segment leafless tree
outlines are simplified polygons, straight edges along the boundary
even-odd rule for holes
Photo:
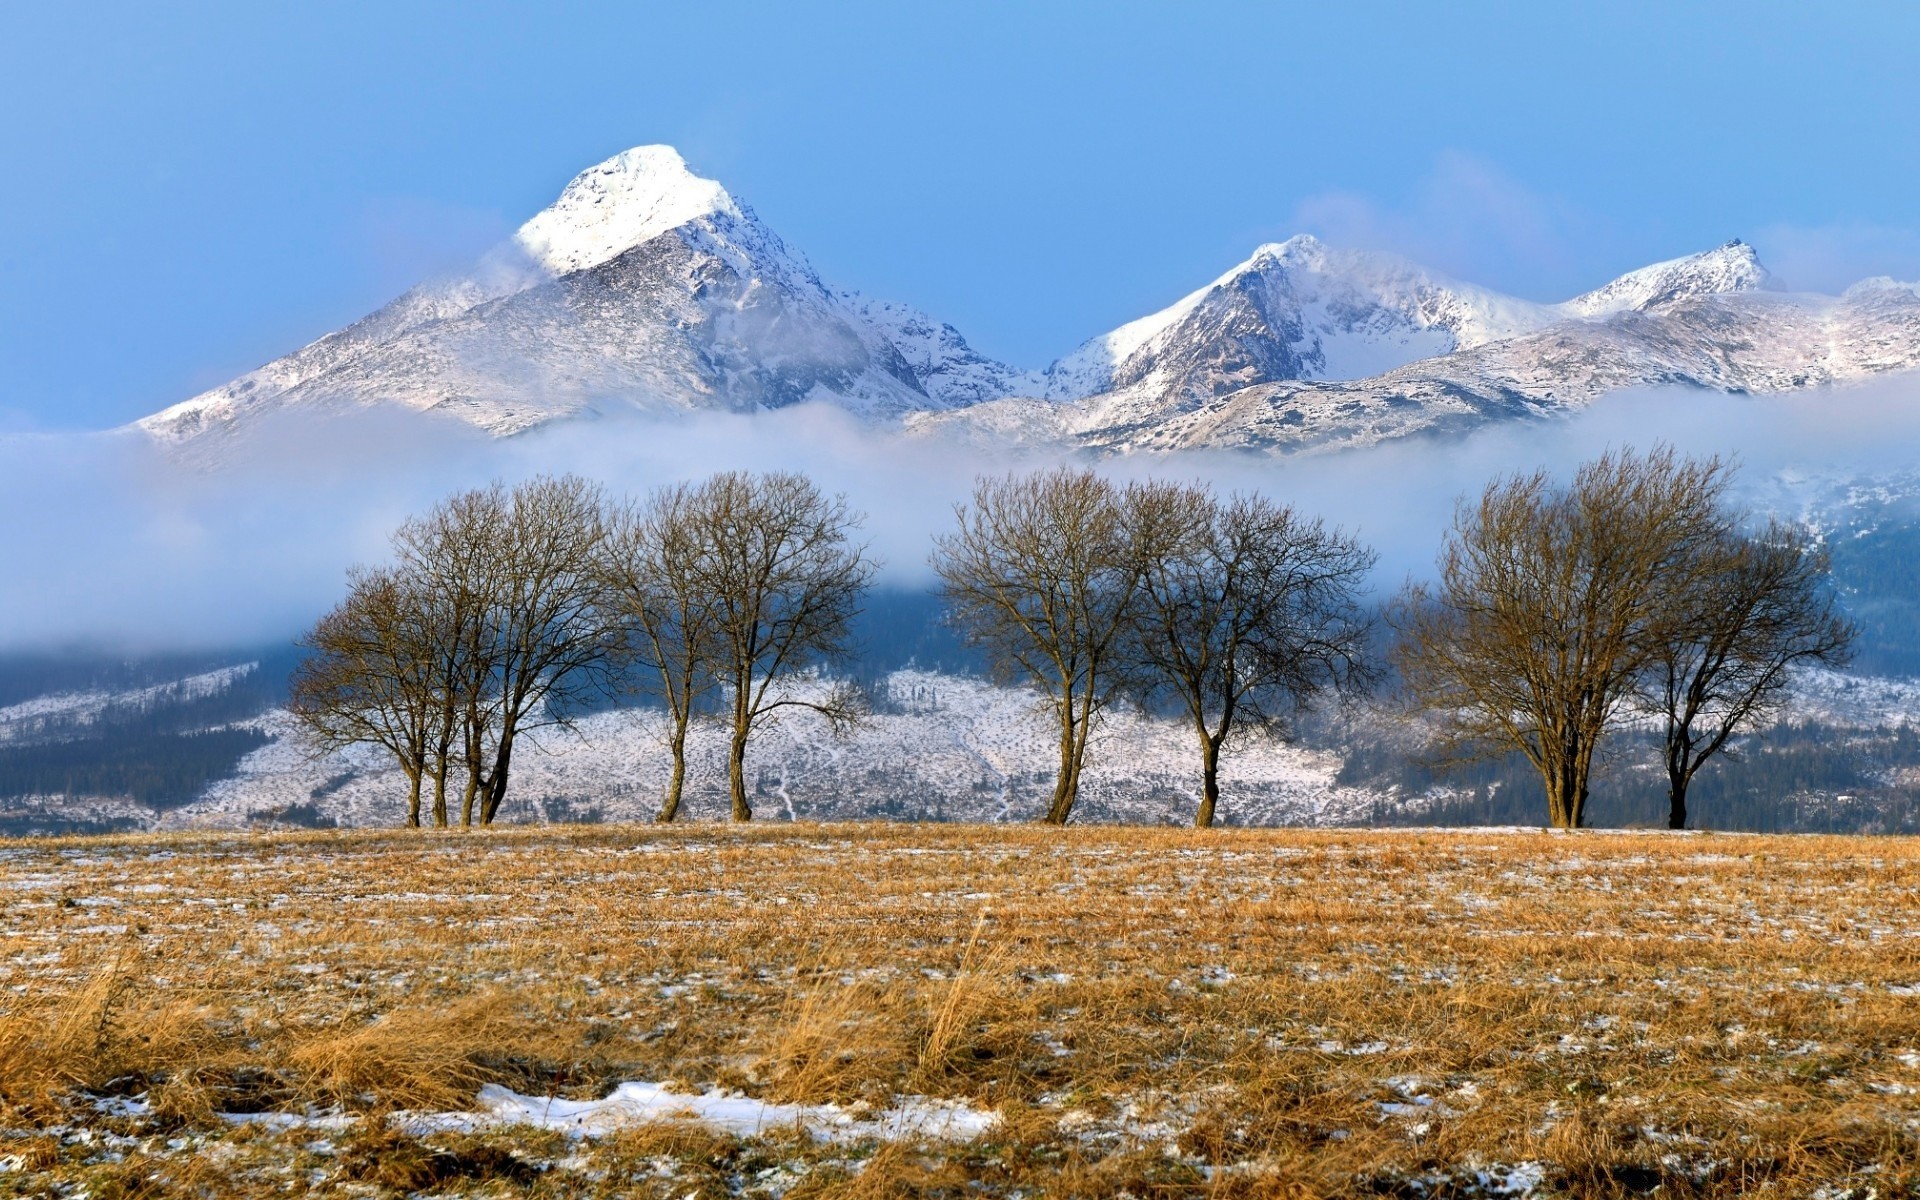
[[[1775,521],[1757,536],[1727,535],[1702,547],[1698,566],[1677,576],[1681,582],[1651,634],[1650,664],[1644,680],[1643,704],[1663,725],[1664,758],[1669,782],[1669,827],[1686,828],[1688,787],[1702,765],[1737,735],[1775,712],[1785,698],[1791,667],[1802,662],[1842,666],[1849,658],[1856,629],[1838,613],[1834,597],[1822,586],[1828,569],[1827,555],[1802,531]]]
[[[433,770],[438,707],[431,644],[435,632],[426,598],[406,578],[391,571],[357,569],[350,574],[347,599],[323,617],[300,643],[310,652],[292,676],[289,709],[326,749],[338,749],[363,742],[389,750],[408,781],[407,824],[420,826],[423,784]]]
[[[854,622],[875,569],[863,546],[851,540],[859,519],[841,496],[826,497],[811,480],[800,474],[728,472],[690,488],[676,518],[689,542],[691,592],[703,606],[715,647],[712,667],[730,711],[729,777],[733,820],[751,820],[745,773],[746,752],[755,728],[782,709],[805,708],[824,716],[840,731],[863,713],[858,690],[837,682],[823,692],[800,693],[787,686],[796,674],[846,655]]]
[[[1045,821],[1064,825],[1071,815],[1095,722],[1120,691],[1123,642],[1139,577],[1116,487],[1089,471],[1061,468],[1046,473],[979,478],[970,504],[956,505],[957,530],[936,537],[932,561],[954,620],[970,641],[989,651],[1000,674],[1027,678],[1046,694],[1059,726],[1059,769]]]
[[[461,493],[402,524],[392,537],[396,560],[393,575],[404,582],[420,636],[413,649],[417,659],[411,667],[429,681],[428,773],[433,785],[433,824],[441,829],[449,825],[448,784],[456,758],[467,768],[462,822],[469,825],[485,768],[481,754],[497,708],[485,651],[495,590],[492,547],[469,532],[487,528],[499,509],[499,488]]]
[[[446,785],[453,761],[463,761],[467,772],[460,822],[491,824],[505,796],[517,740],[533,728],[570,722],[570,706],[599,682],[595,674],[610,652],[597,554],[603,534],[602,501],[597,487],[575,477],[536,479],[511,489],[499,484],[453,496],[397,530],[393,568],[355,574],[348,600],[307,637],[314,652],[295,677],[294,707],[327,744],[369,740],[393,748],[410,780],[410,821],[418,824],[422,780],[434,781],[434,823],[447,824]]]
[[[1124,498],[1127,532],[1140,580],[1130,651],[1148,693],[1176,698],[1199,741],[1202,789],[1194,824],[1211,827],[1219,800],[1218,772],[1222,750],[1244,731],[1282,732],[1287,718],[1317,694],[1366,686],[1374,675],[1363,655],[1369,624],[1356,599],[1376,556],[1352,539],[1257,495],[1235,495],[1223,502],[1202,486],[1157,482],[1130,486]]]
[[[1543,777],[1551,824],[1568,829],[1582,824],[1594,752],[1650,665],[1651,632],[1666,618],[1662,607],[1693,587],[1690,575],[1705,568],[1703,550],[1727,534],[1721,503],[1729,472],[1720,460],[1677,459],[1669,448],[1645,455],[1614,451],[1580,467],[1569,487],[1556,487],[1544,472],[1494,482],[1475,503],[1461,502],[1442,550],[1436,584],[1412,586],[1396,613],[1398,668],[1413,698],[1439,718],[1445,748],[1505,746],[1523,753]]]
[[[597,672],[607,664],[612,645],[598,569],[606,508],[600,488],[576,476],[534,478],[481,507],[495,510],[487,528],[471,531],[488,552],[482,576],[491,582],[476,668],[483,667],[495,698],[491,761],[481,796],[481,823],[492,823],[507,792],[512,759],[519,735],[546,726],[570,726],[572,705],[601,684]]]
[[[657,489],[642,501],[617,511],[610,522],[603,558],[611,615],[627,634],[627,657],[657,680],[658,692],[667,709],[671,774],[657,820],[670,823],[679,813],[686,777],[686,742],[697,704],[713,687],[720,649],[716,608],[707,592],[705,555],[712,552],[703,539],[703,496],[693,485],[677,484]]]

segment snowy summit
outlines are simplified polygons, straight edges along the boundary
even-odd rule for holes
[[[513,242],[551,275],[560,276],[594,267],[679,226],[720,213],[738,221],[744,217],[727,191],[716,182],[694,175],[673,146],[654,145],[632,148],[584,172],[569,183],[555,203],[519,227]]]

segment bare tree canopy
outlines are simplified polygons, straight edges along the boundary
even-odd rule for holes
[[[456,756],[466,769],[461,823],[470,825],[487,771],[490,735],[498,709],[486,651],[491,609],[495,602],[497,567],[491,547],[473,531],[489,529],[503,508],[502,487],[498,486],[458,494],[401,525],[393,537],[397,575],[407,580],[426,635],[418,648],[434,681],[434,721],[430,759],[434,793],[433,817],[436,828],[448,825],[447,786]]]
[[[1664,447],[1642,457],[1630,451],[1611,452],[1580,467],[1569,487],[1556,487],[1544,472],[1494,482],[1476,502],[1461,502],[1443,546],[1436,584],[1412,586],[1397,611],[1396,663],[1412,697],[1440,720],[1443,746],[1455,750],[1502,745],[1522,752],[1543,777],[1551,824],[1568,829],[1582,824],[1594,752],[1624,705],[1632,701],[1649,660],[1652,632],[1664,623],[1672,596],[1690,591],[1692,574],[1704,570],[1704,550],[1728,535],[1721,503],[1730,472],[1719,459],[1679,459]]]
[[[611,645],[601,604],[598,549],[604,536],[604,500],[598,487],[576,476],[535,478],[477,507],[487,525],[462,531],[487,552],[482,571],[490,584],[475,667],[491,682],[490,692],[495,697],[491,763],[481,784],[481,821],[490,825],[507,793],[512,759],[519,735],[542,726],[570,724],[570,704],[600,684],[595,672],[605,664]]]
[[[1729,535],[1703,546],[1699,568],[1678,575],[1680,584],[1652,635],[1650,662],[1643,685],[1643,706],[1662,722],[1665,765],[1669,782],[1669,828],[1686,828],[1688,787],[1703,764],[1738,734],[1776,712],[1785,697],[1791,667],[1805,662],[1841,666],[1849,659],[1856,629],[1838,613],[1835,598],[1824,586],[1828,559],[1804,531],[1776,521],[1756,536]]]
[[[713,639],[712,668],[730,709],[729,774],[732,818],[743,822],[753,816],[745,781],[745,758],[751,734],[764,720],[786,708],[805,708],[823,715],[839,730],[859,718],[863,709],[856,689],[836,682],[826,693],[799,694],[778,687],[800,672],[844,656],[850,648],[852,626],[875,570],[863,546],[851,540],[859,520],[841,496],[827,497],[803,474],[730,472],[715,476],[689,490],[676,516],[688,541],[690,591],[706,607],[702,621]]]
[[[712,689],[720,657],[717,612],[706,589],[704,556],[710,551],[701,535],[705,523],[698,519],[704,499],[693,485],[682,483],[657,489],[643,500],[613,514],[603,552],[603,571],[608,591],[609,614],[625,631],[625,655],[657,681],[657,690],[668,714],[669,779],[657,820],[672,822],[679,812],[685,785],[687,737],[698,702]]]
[[[379,745],[391,753],[408,781],[408,825],[421,824],[422,785],[433,768],[432,752],[438,707],[432,641],[435,635],[426,598],[407,579],[392,572],[357,569],[349,574],[349,595],[300,641],[310,653],[292,675],[289,709],[326,749],[364,743]]]
[[[410,778],[409,822],[418,824],[422,778],[435,781],[435,824],[447,823],[445,784],[456,749],[467,769],[461,823],[492,823],[505,796],[519,736],[543,725],[568,723],[570,705],[599,682],[595,674],[612,648],[604,621],[597,551],[604,534],[601,495],[595,486],[572,476],[536,479],[510,489],[501,484],[456,495],[401,527],[394,537],[396,564],[387,571],[356,573],[347,603],[319,623],[305,641],[314,651],[295,678],[294,707],[327,744],[370,740],[394,750]]]
[[[980,478],[970,503],[956,506],[957,530],[937,537],[932,560],[953,618],[972,643],[988,650],[1000,674],[1028,679],[1046,694],[1059,726],[1059,770],[1045,821],[1063,825],[1072,813],[1094,723],[1112,701],[1121,682],[1122,648],[1138,578],[1117,488],[1089,471],[1063,468],[1044,473]]]
[[[1218,771],[1222,751],[1244,730],[1283,731],[1286,718],[1318,694],[1368,685],[1373,675],[1363,655],[1369,624],[1356,599],[1376,557],[1352,539],[1259,496],[1235,495],[1223,502],[1204,486],[1147,482],[1130,487],[1123,498],[1128,540],[1139,577],[1129,658],[1141,672],[1144,690],[1177,699],[1200,744],[1202,791],[1195,826],[1212,826],[1219,799]]]

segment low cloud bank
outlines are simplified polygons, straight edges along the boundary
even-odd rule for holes
[[[754,416],[707,414],[669,421],[606,418],[497,441],[448,422],[401,413],[292,417],[250,431],[244,452],[217,469],[191,468],[131,433],[0,435],[0,503],[8,515],[0,543],[0,649],[87,643],[132,651],[237,645],[289,637],[337,599],[349,564],[383,560],[388,533],[404,518],[463,486],[573,470],[623,494],[728,468],[804,470],[867,513],[866,532],[892,586],[926,586],[929,537],[944,528],[977,474],[1051,464],[1062,456],[994,454],[869,429],[836,410],[808,407]],[[1738,456],[1743,487],[1757,505],[1797,515],[1819,483],[1914,474],[1913,447],[1920,444],[1920,380],[1897,379],[1863,387],[1762,399],[1669,389],[1615,395],[1570,420],[1493,427],[1460,442],[1404,441],[1362,451],[1278,458],[1210,453],[1106,460],[1097,468],[1116,477],[1206,478],[1224,490],[1254,488],[1355,533],[1381,551],[1380,588],[1429,569],[1456,499],[1502,474],[1544,465],[1561,471],[1609,446],[1670,442],[1683,452]]]

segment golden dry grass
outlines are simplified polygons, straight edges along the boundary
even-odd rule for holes
[[[1920,853],[1907,840],[1660,835],[783,825],[157,837],[0,843],[0,1167],[0,1195],[83,1187],[104,1195],[399,1194],[428,1190],[550,1195],[1469,1195],[1519,1169],[1547,1195],[1808,1195],[1829,1184],[1904,1195],[1920,1173]],[[596,1097],[627,1078],[880,1110],[902,1093],[964,1099],[1002,1117],[978,1143],[819,1144],[791,1132],[747,1141],[672,1123],[566,1147],[549,1134],[408,1138],[379,1119],[394,1109],[462,1108],[485,1081],[537,1095]],[[341,1138],[226,1127],[218,1111],[324,1108],[368,1116]],[[151,1115],[101,1116],[96,1101],[145,1094]]]

